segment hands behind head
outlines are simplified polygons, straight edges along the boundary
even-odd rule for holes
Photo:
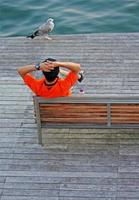
[[[46,61],[48,62],[44,62],[40,64],[40,70],[44,71],[49,72],[54,69],[54,68],[58,66],[57,63],[58,62]]]

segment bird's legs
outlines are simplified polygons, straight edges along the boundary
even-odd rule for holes
[[[51,38],[47,35],[45,35],[45,39],[52,40],[52,38]]]

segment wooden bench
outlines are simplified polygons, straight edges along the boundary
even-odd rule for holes
[[[39,144],[42,144],[42,127],[51,128],[139,128],[139,98],[132,97],[126,98],[120,97],[122,98],[109,98],[111,97],[105,98],[89,96],[82,96],[66,97],[60,98],[44,99],[40,97],[34,96],[34,104],[37,124],[38,132],[38,140]]]

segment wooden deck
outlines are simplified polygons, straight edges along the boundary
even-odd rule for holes
[[[47,134],[47,147],[42,147],[37,144],[37,133],[33,110],[32,94],[29,90],[23,83],[16,71],[17,67],[31,63],[35,63],[48,57],[53,57],[60,60],[80,62],[85,71],[86,77],[81,85],[76,86],[74,92],[77,94],[81,86],[85,91],[85,95],[104,96],[139,96],[139,33],[132,33],[130,34],[104,34],[82,35],[53,36],[53,41],[47,41],[43,39],[36,39],[32,40],[24,38],[0,38],[0,200],[101,200],[139,200],[139,130],[94,130],[71,130],[67,129],[57,130],[51,129]]]

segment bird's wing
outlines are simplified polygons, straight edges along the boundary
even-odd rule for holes
[[[43,25],[39,26],[39,30],[42,31],[48,32],[47,31],[49,32],[50,28],[49,24],[45,23],[46,24],[41,24]]]
[[[53,30],[54,26],[54,24],[50,23],[46,23],[42,24],[39,28],[40,31],[44,33],[48,33]]]

